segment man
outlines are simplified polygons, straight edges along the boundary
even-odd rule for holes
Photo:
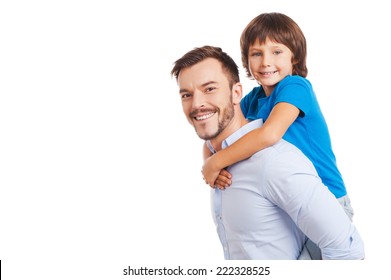
[[[227,167],[232,175],[232,186],[226,190],[212,189],[212,204],[215,221],[226,259],[298,259],[307,236],[321,248],[323,259],[364,259],[364,247],[360,235],[335,198],[322,183],[312,164],[299,149],[282,139],[276,144],[257,153],[248,159]],[[262,120],[248,122],[240,111],[240,101],[242,97],[242,88],[239,78],[238,67],[232,59],[218,47],[205,46],[190,51],[176,61],[171,73],[177,80],[184,113],[200,138],[205,139],[211,150],[215,152],[228,146],[250,131],[262,125]]]

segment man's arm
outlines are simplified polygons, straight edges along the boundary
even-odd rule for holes
[[[287,213],[301,230],[307,236],[322,250],[322,259],[363,259],[365,255],[363,242],[357,230],[348,217],[333,194],[322,183],[311,163],[301,152],[297,151],[289,154],[283,153],[276,158],[267,168],[271,179],[267,187],[270,199]],[[274,173],[277,169],[279,174]]]

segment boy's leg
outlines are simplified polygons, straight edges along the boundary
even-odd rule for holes
[[[322,260],[322,256],[320,248],[313,242],[309,239],[308,238],[304,246],[308,251],[310,255],[312,260]]]
[[[303,249],[299,256],[298,260],[321,260],[321,252],[319,248],[309,239],[307,238],[303,247]]]
[[[352,222],[353,214],[354,216],[354,211],[351,205],[350,199],[348,195],[346,195],[337,199],[350,219]]]

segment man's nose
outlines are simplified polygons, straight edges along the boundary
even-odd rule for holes
[[[192,105],[193,109],[195,109],[199,108],[204,107],[206,103],[206,99],[205,94],[199,91],[195,91],[193,95],[193,100]]]

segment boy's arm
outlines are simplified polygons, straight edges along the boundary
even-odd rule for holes
[[[224,169],[222,169],[222,170],[218,172],[217,177],[212,186],[209,184],[211,187],[216,187],[220,189],[224,189],[230,185],[232,183],[231,178],[232,177],[230,173]],[[203,156],[204,164],[213,154],[210,150],[206,143],[207,142],[204,142],[203,149]],[[208,183],[204,177],[205,182]]]
[[[214,154],[204,162],[204,165],[202,171],[206,182],[212,187],[220,170],[237,162],[250,157],[255,153],[276,143],[281,139],[289,127],[296,119],[299,115],[300,111],[297,107],[289,103],[281,102],[274,106],[269,116],[261,127],[254,130],[248,133],[226,148]]]

